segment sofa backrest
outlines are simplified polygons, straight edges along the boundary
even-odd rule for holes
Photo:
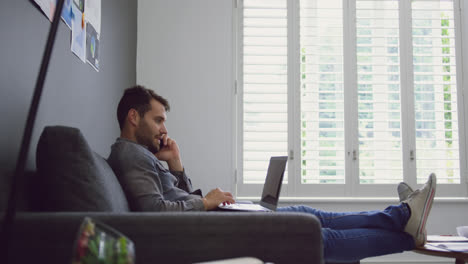
[[[117,212],[128,212],[129,208],[125,195],[114,173],[104,158],[91,149],[79,129],[61,126],[45,127],[38,143],[36,157],[36,164],[38,172],[36,182],[41,189],[40,206],[41,210],[48,211],[94,211]]]

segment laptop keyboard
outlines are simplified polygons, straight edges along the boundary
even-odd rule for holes
[[[264,207],[257,204],[225,204],[227,205],[220,204],[219,207],[223,209],[241,210],[262,211],[272,211],[269,209]]]

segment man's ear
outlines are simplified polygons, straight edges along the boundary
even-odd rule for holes
[[[130,109],[127,115],[127,119],[131,125],[136,126],[138,125],[140,118],[138,111],[132,108],[133,109]]]

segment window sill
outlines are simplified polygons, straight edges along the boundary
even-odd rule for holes
[[[394,203],[400,201],[395,197],[285,197],[279,199],[279,203],[308,203],[312,202],[329,203],[357,203],[361,202],[366,203]],[[468,197],[436,197],[435,200],[438,203],[468,203]],[[259,202],[261,197],[237,197],[236,200],[247,200],[255,202]]]

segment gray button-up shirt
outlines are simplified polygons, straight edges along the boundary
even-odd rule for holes
[[[118,138],[112,146],[108,162],[114,171],[127,197],[131,210],[136,211],[205,211],[200,190],[193,191],[190,179],[185,174],[185,172],[176,172],[167,170],[155,156],[144,146],[122,138]]]

